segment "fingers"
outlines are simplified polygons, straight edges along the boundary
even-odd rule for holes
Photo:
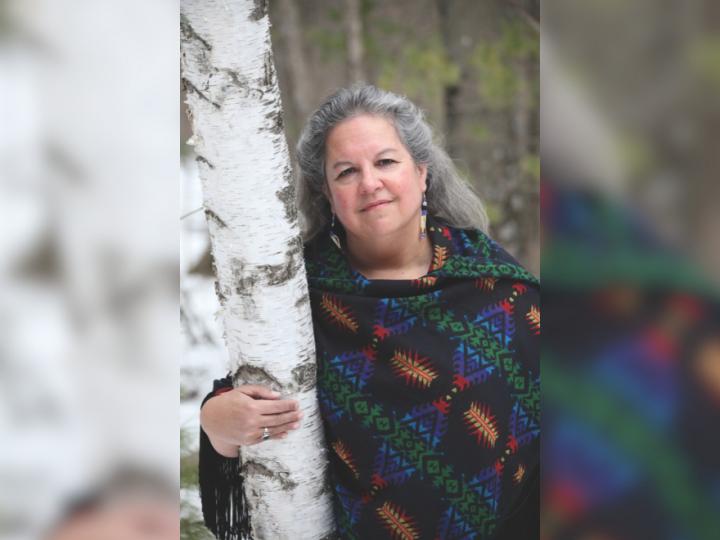
[[[296,400],[284,399],[278,399],[280,394],[269,389],[269,388],[257,385],[243,385],[236,389],[244,394],[255,399],[254,405],[260,414],[275,414],[298,410],[300,405]]]
[[[237,388],[238,390],[247,395],[256,399],[265,399],[272,400],[280,398],[280,393],[274,391],[267,387],[262,386],[258,385],[243,385]]]
[[[292,424],[298,422],[303,416],[302,411],[292,411],[294,412],[270,415],[264,415],[260,420],[263,426],[270,427],[281,426],[287,424]]]
[[[257,400],[255,403],[260,414],[269,415],[297,411],[299,408],[299,403],[294,400]]]
[[[297,428],[300,425],[296,423],[294,424],[285,424],[280,426],[276,426],[268,429],[269,435],[269,439],[283,439],[287,437],[289,430]],[[263,442],[263,430],[261,429],[256,440],[251,444],[257,444]]]
[[[284,433],[286,434],[291,430],[295,429],[300,425],[297,423],[288,423],[280,426],[268,427],[268,430],[271,438],[280,436]],[[262,430],[261,432],[261,438],[262,436]]]

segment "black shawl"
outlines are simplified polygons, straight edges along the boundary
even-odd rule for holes
[[[318,393],[330,454],[338,529],[342,538],[456,539],[531,538],[538,536],[539,406],[539,346],[540,316],[537,280],[482,232],[452,229],[430,220],[428,226],[434,257],[427,275],[415,280],[368,280],[351,268],[342,252],[323,234],[308,245],[305,253],[318,359]]]

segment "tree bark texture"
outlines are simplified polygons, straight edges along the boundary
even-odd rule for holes
[[[305,416],[301,428],[290,433],[286,440],[270,441],[240,449],[244,487],[250,513],[253,539],[315,539],[332,537],[334,529],[325,446],[315,390],[316,366],[310,309],[289,156],[282,123],[280,95],[272,56],[266,0],[181,0],[181,39],[182,75],[193,128],[192,141],[198,156],[205,211],[209,227],[226,343],[235,386],[248,383],[265,385],[299,401]]]

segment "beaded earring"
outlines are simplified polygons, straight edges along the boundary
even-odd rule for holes
[[[332,241],[337,247],[338,249],[342,250],[341,244],[339,236],[335,233],[335,214],[333,211],[332,216],[330,231],[330,237]]]
[[[425,193],[423,193],[422,200],[421,212],[420,223],[420,232],[419,237],[421,240],[426,238],[426,231],[427,209],[427,202],[426,198]]]

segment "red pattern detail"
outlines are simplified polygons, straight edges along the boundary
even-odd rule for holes
[[[432,403],[441,413],[447,415],[449,411],[449,404],[446,400],[442,398],[435,399]]]
[[[447,227],[442,227],[441,230],[442,235],[448,239],[448,240],[452,240],[451,234],[449,228]]]
[[[483,444],[483,446],[491,448],[495,447],[498,437],[498,431],[497,422],[488,405],[472,402],[469,409],[464,414],[465,421],[469,431],[477,438],[477,442]]]
[[[516,283],[512,285],[512,288],[520,294],[520,295],[525,293],[528,289],[529,288],[525,285],[521,283]]]
[[[497,475],[500,476],[502,475],[504,468],[504,464],[499,459],[495,461],[494,466]]]
[[[446,247],[435,245],[433,251],[433,256],[431,264],[430,271],[438,270],[443,267],[447,259],[448,255],[448,251]]]
[[[508,301],[510,300],[505,299],[500,302],[500,304],[501,308],[508,314],[512,314],[514,308],[513,304]]]
[[[376,487],[379,488],[384,488],[388,485],[387,484],[386,480],[382,478],[379,474],[375,473],[374,473],[371,478],[371,484]]]
[[[391,332],[387,329],[379,325],[374,325],[373,328],[373,335],[379,339],[382,340],[389,336]]]
[[[530,327],[535,335],[540,335],[540,317],[541,317],[539,309],[534,305],[532,305],[527,313],[525,317],[528,322]]]
[[[435,284],[437,280],[437,276],[424,276],[419,278],[412,281],[413,285],[421,288],[426,287],[430,287]]]
[[[325,292],[322,296],[321,306],[324,310],[326,315],[334,324],[356,334],[358,330],[358,324],[349,307],[344,305],[335,297]]]
[[[524,478],[525,476],[525,468],[523,464],[518,464],[516,471],[513,475],[513,480],[516,485],[520,484]]]
[[[362,349],[363,354],[371,361],[375,361],[377,357],[377,353],[375,349],[370,345],[368,345]]]
[[[466,389],[470,384],[470,383],[467,379],[462,376],[456,373],[453,377],[453,385],[459,389],[461,391]]]
[[[437,377],[438,375],[427,357],[420,356],[417,352],[409,351],[396,350],[391,360],[392,367],[395,375],[404,379],[406,383],[415,387],[428,388]]]
[[[517,440],[513,435],[509,435],[508,437],[508,441],[507,446],[513,454],[517,452],[518,448],[518,444]]]
[[[334,450],[336,454],[350,470],[357,479],[360,476],[356,465],[350,450],[346,447],[344,443],[340,441],[337,441],[331,445]]]
[[[475,286],[480,289],[486,291],[493,291],[497,282],[497,278],[489,277],[483,277],[475,280]]]
[[[386,501],[377,511],[385,526],[390,533],[393,539],[406,540],[416,540],[420,536],[414,519],[404,512],[398,506]]]

